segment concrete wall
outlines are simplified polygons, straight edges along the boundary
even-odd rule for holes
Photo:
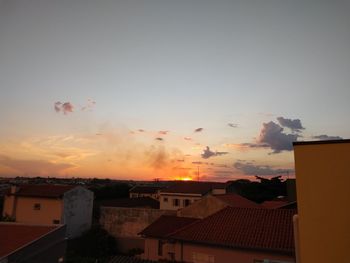
[[[297,193],[299,224],[299,245],[300,263],[327,263],[331,262],[344,263],[350,263],[350,230],[349,226],[350,218],[349,206],[350,202],[350,195],[349,191],[350,179],[349,165],[350,163],[350,141],[347,140],[342,142],[325,144],[321,142],[317,144],[296,144],[294,147]]]
[[[163,247],[163,256],[158,255],[158,239],[145,239],[145,250],[142,258],[156,261],[160,259],[170,260],[169,253],[175,253],[175,260],[181,262],[206,263],[254,263],[255,261],[267,259],[281,262],[295,262],[293,256],[288,256],[288,255],[265,252],[250,250],[246,250],[232,249],[215,246],[208,246],[185,243],[181,244],[180,242],[164,244]]]
[[[152,223],[162,215],[176,215],[176,211],[161,210],[157,209],[135,208],[104,207],[100,207],[100,223],[103,228],[110,234],[116,238],[119,252],[125,253],[134,248],[139,248],[144,250],[144,239],[137,234],[140,232]]]
[[[15,218],[16,222],[21,223],[46,224],[53,224],[53,220],[59,220],[61,224],[62,203],[63,202],[59,199],[37,198],[33,197],[23,197],[5,196],[4,205],[5,203],[3,214],[8,215]],[[40,209],[34,209],[34,204],[40,204]]]
[[[203,218],[213,214],[218,211],[228,206],[227,204],[214,196],[209,195],[204,197],[200,200],[187,207],[181,209],[177,211],[177,215],[182,217],[186,217]]]
[[[184,202],[186,199],[190,201],[190,204],[192,204],[202,198],[203,197],[199,195],[195,195],[177,194],[165,194],[161,193],[160,198],[160,209],[167,210],[177,210],[182,208],[185,207]],[[179,201],[179,205],[177,206],[174,205],[174,199],[178,199]]]
[[[170,211],[157,209],[135,208],[104,207],[101,207],[100,219],[100,223],[103,228],[107,230],[110,234],[117,238],[122,237],[139,237],[138,234],[140,232],[152,223],[162,215],[176,215],[176,211]]]
[[[80,235],[84,232],[90,229],[92,221],[93,201],[93,192],[84,188],[85,187],[78,186],[69,191],[65,193],[63,199],[64,207],[62,217],[62,222],[67,225],[67,237],[71,238],[76,237]]]

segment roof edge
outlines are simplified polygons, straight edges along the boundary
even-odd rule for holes
[[[350,143],[350,139],[339,139],[337,140],[331,140],[313,141],[297,141],[293,142],[293,146],[304,145],[311,145],[328,144],[337,144],[346,143]]]

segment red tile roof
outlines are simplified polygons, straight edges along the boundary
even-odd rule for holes
[[[273,200],[271,201],[266,201],[260,204],[265,208],[272,209],[274,209],[279,208],[283,206],[288,204],[288,201],[280,200]]]
[[[171,238],[179,240],[212,245],[218,245],[235,248],[243,248],[274,251],[294,254],[294,248],[293,227],[292,218],[296,211],[292,209],[262,209],[236,208],[228,207],[212,215],[194,223],[171,235]]]
[[[198,219],[193,218],[183,217],[171,216],[163,215],[142,231],[138,234],[145,236],[150,237],[164,238],[188,225],[198,221]]]
[[[226,185],[225,183],[211,182],[204,182],[184,181],[179,181],[165,189],[161,190],[161,193],[172,193],[193,194],[197,194],[204,195],[210,192],[214,189],[225,189]]]
[[[217,198],[223,201],[229,205],[229,206],[233,207],[252,208],[260,208],[260,205],[241,196],[237,194],[231,193],[230,194],[218,195],[214,196]]]
[[[13,223],[0,223],[0,258],[1,258],[9,254],[44,235],[57,228],[57,226],[38,226],[24,225]]]
[[[53,185],[47,184],[49,185],[23,185],[17,186],[18,190],[15,193],[16,196],[41,197],[52,198],[58,198],[62,197],[64,193],[76,187],[77,186],[67,185]]]

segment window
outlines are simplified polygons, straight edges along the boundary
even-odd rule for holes
[[[164,197],[163,200],[164,202],[168,202],[168,198],[166,197]]]
[[[178,199],[173,199],[173,206],[179,206],[180,204],[180,200]]]
[[[188,199],[184,199],[186,200],[183,200],[183,206],[185,207],[190,205],[191,203],[192,202]]]
[[[55,219],[54,221],[53,219],[53,224],[59,224],[60,222],[60,220]]]
[[[33,207],[34,210],[40,210],[41,208],[41,204],[39,203],[35,203]]]

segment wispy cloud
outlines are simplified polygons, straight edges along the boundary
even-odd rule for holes
[[[155,140],[161,141],[165,140],[164,139],[160,137],[156,137],[158,138],[155,138]]]
[[[237,128],[238,126],[238,124],[232,123],[228,123],[228,126],[233,128]]]
[[[197,128],[193,131],[196,133],[202,132],[204,129],[205,128]]]
[[[184,137],[184,140],[188,141],[192,141],[192,138],[190,137]]]
[[[96,103],[97,102],[91,99],[89,99],[88,98],[87,103],[85,106],[81,107],[82,112],[83,111],[87,110],[91,110],[95,107]]]
[[[315,136],[311,137],[314,139],[321,140],[343,140],[343,138],[339,136],[329,136],[324,134],[322,135]]]
[[[240,170],[243,174],[248,175],[256,175],[260,176],[275,175],[279,175],[292,173],[294,171],[291,169],[276,169],[268,165],[256,165],[251,162],[245,161],[236,161],[233,166],[238,170]]]
[[[16,171],[21,174],[31,176],[41,176],[58,175],[65,171],[66,169],[75,167],[74,165],[66,163],[54,163],[46,160],[16,159],[11,158],[5,155],[0,155],[0,164],[8,167]]]
[[[166,135],[170,132],[167,130],[162,130],[157,132],[159,133],[158,134],[162,135]]]
[[[210,150],[209,146],[205,146],[207,147],[204,149],[202,154],[201,155],[203,159],[207,159],[211,157],[224,155],[229,153],[227,152],[221,152],[215,151],[215,152]]]

